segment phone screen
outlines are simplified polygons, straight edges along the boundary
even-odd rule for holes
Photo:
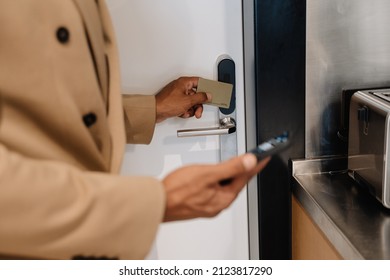
[[[266,158],[266,157],[274,154],[279,152],[283,149],[288,146],[289,142],[289,133],[286,131],[281,134],[262,143],[255,148],[249,151],[249,152],[254,154],[257,158],[259,160]]]

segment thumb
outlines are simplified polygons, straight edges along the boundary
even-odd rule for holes
[[[245,173],[249,173],[251,171],[256,167],[257,163],[257,159],[253,154],[249,153],[248,153],[241,156],[233,158],[220,164],[215,166],[214,174],[220,179],[222,179],[231,178]]]
[[[188,95],[188,99],[189,97],[191,101],[191,106],[192,106],[205,103],[206,102],[208,102],[212,100],[212,97],[210,93],[198,92],[192,95]]]

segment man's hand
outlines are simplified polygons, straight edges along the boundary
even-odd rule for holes
[[[167,85],[159,92],[156,95],[156,122],[160,122],[168,118],[177,116],[187,118],[194,116],[199,119],[202,116],[203,108],[202,104],[211,100],[211,95],[204,93],[197,93],[196,90],[198,83],[198,77],[182,77],[171,82]]]
[[[166,192],[166,209],[164,217],[164,221],[182,220],[200,217],[211,217],[216,215],[231,204],[246,184],[251,177],[261,171],[267,164],[270,158],[266,158],[258,163],[256,157],[249,153],[215,165],[191,165],[180,168],[174,171],[164,178],[163,182]],[[232,179],[228,185],[221,186],[220,182],[227,179]]]

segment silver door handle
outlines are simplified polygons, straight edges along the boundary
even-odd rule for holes
[[[190,129],[178,130],[177,132],[177,136],[180,137],[190,137],[199,136],[220,135],[224,135],[234,133],[236,130],[236,124],[235,120],[231,117],[225,117],[220,120],[220,125],[219,127],[211,128],[204,128]]]

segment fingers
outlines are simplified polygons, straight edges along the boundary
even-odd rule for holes
[[[214,180],[218,180],[220,186],[226,186],[225,190],[229,192],[231,191],[235,192],[239,192],[245,185],[250,178],[261,171],[269,163],[270,157],[258,162],[255,156],[250,153],[232,159],[215,166],[217,168],[212,171],[216,177],[214,177]]]
[[[245,172],[251,171],[256,166],[257,162],[256,156],[250,153],[248,153],[241,156],[232,159],[224,163],[228,166],[226,167],[229,168],[230,167],[232,171],[232,175],[239,174]]]
[[[191,107],[211,101],[212,97],[210,93],[198,92],[196,94],[190,95],[187,97],[190,99],[190,103]]]
[[[270,158],[268,158],[258,163],[256,157],[252,154],[246,154],[215,165],[195,165],[183,167],[176,170],[171,173],[163,179],[163,185],[166,192],[166,207],[164,217],[164,221],[180,220],[199,217],[211,217],[216,215],[231,204],[245,185],[251,176],[265,167]],[[232,182],[228,186],[220,187],[218,183],[221,179],[232,178]]]
[[[190,117],[194,116],[198,119],[201,118],[203,111],[203,107],[202,103],[203,103],[211,101],[211,94],[207,93],[199,92],[192,95],[187,96],[190,100],[190,104],[191,108],[184,114],[186,117]]]
[[[202,104],[212,100],[211,94],[202,92],[195,92],[198,85],[199,77],[181,77],[176,80],[171,82],[156,94],[156,122],[160,122],[168,118],[179,116],[182,118],[189,118],[194,116],[197,118],[201,118],[203,112],[203,108]]]
[[[198,92],[195,91],[194,88],[196,89],[198,85],[199,77],[182,77],[177,80],[184,82],[187,92],[189,96],[193,96],[193,98],[191,98],[192,102],[192,106],[194,105],[201,104],[208,101],[211,101],[212,97],[210,93]]]
[[[194,107],[195,111],[194,116],[195,114],[195,117],[199,119],[200,118],[201,118],[203,111],[203,106],[201,105],[195,105]]]
[[[195,108],[193,107],[189,109],[186,111],[186,112],[179,116],[182,118],[189,118],[194,116],[195,112]]]
[[[196,105],[194,106],[178,117],[185,118],[189,118],[194,116],[198,119],[202,117],[203,110],[203,106],[201,105]]]
[[[233,158],[229,160],[216,165],[210,167],[210,171],[213,175],[212,180],[216,180],[218,182],[225,179],[233,178],[240,175],[247,174],[251,171],[256,167],[257,161],[256,157],[252,154],[248,153],[248,154]]]
[[[178,80],[178,81],[183,83],[188,91],[194,88],[197,88],[199,79],[199,77],[192,76],[194,77],[180,77]]]
[[[179,117],[185,118],[189,118],[194,116],[199,119],[202,115],[203,111],[203,107],[202,103],[204,103],[210,100],[211,100],[211,95],[207,93],[194,93],[196,94],[188,95],[189,103],[190,108]]]
[[[219,177],[217,182],[220,183],[216,187],[218,190],[218,203],[216,204],[220,209],[224,209],[228,207],[235,199],[240,192],[245,186],[247,182],[256,172],[260,167],[258,168],[257,158],[252,154],[248,153],[239,157],[234,158],[228,161],[222,163],[216,166],[218,170],[214,170],[215,174]],[[227,181],[227,185],[223,187],[220,186],[221,179]],[[265,162],[260,164],[262,169],[265,165]]]

